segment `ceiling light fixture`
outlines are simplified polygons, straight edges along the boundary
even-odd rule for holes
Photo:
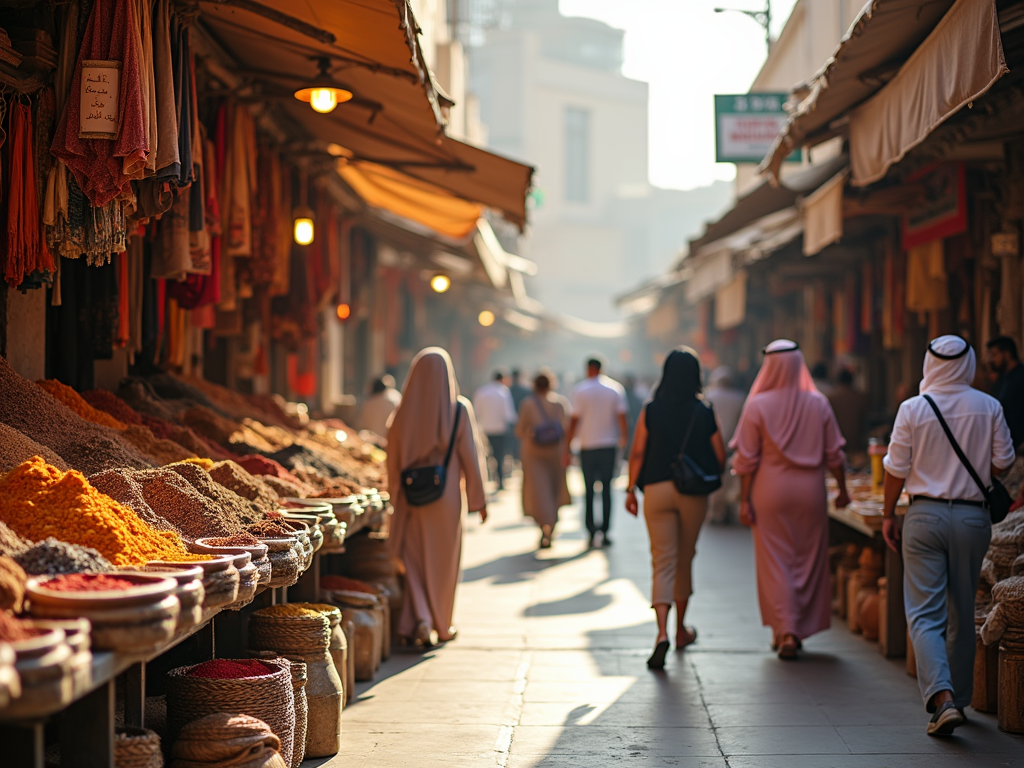
[[[341,87],[330,77],[329,71],[331,62],[328,57],[321,57],[316,59],[319,73],[312,86],[294,91],[294,97],[298,100],[309,104],[314,111],[324,114],[332,112],[338,104],[349,101],[355,96],[351,91]]]

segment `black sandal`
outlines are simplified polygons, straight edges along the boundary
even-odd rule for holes
[[[670,645],[668,639],[658,642],[652,655],[647,662],[648,668],[652,670],[663,670],[665,665],[665,661]]]

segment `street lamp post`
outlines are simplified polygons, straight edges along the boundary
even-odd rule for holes
[[[771,0],[765,0],[765,6],[763,10],[755,10],[719,7],[714,9],[716,13],[731,12],[736,12],[741,13],[751,18],[760,26],[764,29],[766,46],[770,53],[772,41],[771,34]]]

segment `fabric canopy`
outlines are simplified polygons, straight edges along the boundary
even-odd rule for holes
[[[352,163],[341,161],[338,165],[338,173],[354,192],[369,206],[387,211],[397,216],[422,224],[437,233],[456,240],[463,240],[475,232],[483,210],[479,205],[456,198],[446,191],[390,168],[369,163]]]
[[[739,271],[731,281],[717,290],[715,300],[715,329],[720,330],[728,330],[744,323],[747,300],[747,271]]]
[[[845,169],[804,199],[802,206],[804,222],[804,232],[803,251],[805,256],[811,256],[841,239],[843,234],[843,188],[849,172]]]
[[[879,90],[898,69],[900,65],[925,39],[953,4],[953,0],[869,0],[822,70],[814,77],[806,89],[761,167],[778,179],[782,164],[795,148],[804,144],[814,145],[837,134],[837,127],[833,123]]]
[[[850,154],[853,186],[865,186],[883,178],[890,167],[926,138],[935,128],[962,108],[988,91],[996,81],[1009,71],[1004,56],[994,0],[958,0],[890,82],[872,98],[853,112],[850,118]]]
[[[225,0],[221,2],[203,1],[199,25],[233,62],[231,69],[242,78],[255,84],[254,97],[283,106],[282,113],[294,132],[317,142],[341,146],[347,159],[393,168],[445,189],[457,197],[494,208],[522,229],[526,223],[526,198],[534,169],[446,137],[438,93],[427,70],[418,41],[416,23],[405,0],[262,0]],[[322,115],[292,97],[294,90],[311,85],[318,76],[317,58],[328,58],[330,75],[338,85],[352,91],[355,98]]]

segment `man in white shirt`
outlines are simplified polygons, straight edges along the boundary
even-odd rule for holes
[[[495,475],[499,492],[504,489],[504,468],[505,458],[508,452],[508,441],[511,427],[517,422],[516,408],[510,391],[505,382],[506,377],[503,371],[496,371],[492,381],[478,388],[473,397],[473,404],[478,425],[488,438],[496,465]]]
[[[585,483],[585,517],[590,546],[594,546],[596,534],[600,531],[602,547],[610,545],[609,531],[611,511],[611,483],[615,473],[617,450],[625,448],[628,440],[627,414],[628,404],[624,388],[617,382],[601,374],[602,362],[595,357],[587,361],[587,378],[573,389],[571,396],[573,413],[568,432],[567,446],[577,437],[580,443],[580,461]],[[597,525],[594,515],[595,484],[601,482],[603,517],[601,523]]]
[[[992,478],[1014,463],[1014,448],[1001,405],[993,398],[971,387],[976,371],[975,351],[960,336],[942,336],[929,343],[919,396],[908,399],[900,405],[884,465],[886,470],[883,533],[888,546],[898,552],[901,544],[904,564],[904,604],[917,661],[918,682],[928,712],[934,713],[927,727],[928,735],[947,736],[964,721],[963,709],[971,703],[975,651],[974,604],[982,563],[991,539],[991,515],[985,504],[986,495],[958,457],[939,420],[936,408],[987,490]],[[901,530],[893,514],[904,485],[912,499]]]
[[[401,401],[401,395],[395,387],[395,379],[390,375],[386,374],[373,382],[371,386],[371,395],[365,400],[360,411],[360,428],[367,430],[385,439],[388,431],[388,423],[392,414]]]

